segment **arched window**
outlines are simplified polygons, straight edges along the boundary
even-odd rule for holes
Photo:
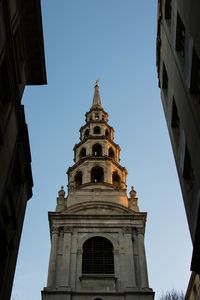
[[[86,156],[86,148],[83,147],[80,152],[80,158],[82,158]]]
[[[120,177],[117,172],[113,172],[112,179],[113,185],[117,188],[121,187],[120,186],[121,181]]]
[[[115,155],[114,151],[112,147],[110,147],[108,153],[109,157],[114,158]]]
[[[95,116],[95,120],[99,120],[99,114],[96,113]]]
[[[92,148],[93,157],[94,156],[102,156],[102,146],[99,144],[94,144]]]
[[[86,129],[84,133],[84,138],[88,137],[89,135],[89,129]]]
[[[77,172],[77,174],[75,176],[75,186],[78,187],[81,185],[82,185],[82,172],[81,171]]]
[[[85,242],[83,246],[82,267],[82,273],[85,274],[114,274],[114,264],[113,247],[112,243],[107,239],[103,237],[94,237],[89,239]]]
[[[96,183],[105,181],[104,180],[104,172],[102,168],[97,166],[93,168],[92,167],[91,174],[91,182]]]
[[[105,132],[105,136],[108,137],[109,137],[109,132],[106,128]]]
[[[95,126],[94,128],[94,132],[93,130],[94,134],[100,134],[101,132],[101,130],[99,126]]]

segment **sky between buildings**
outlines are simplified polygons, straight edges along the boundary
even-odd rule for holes
[[[48,85],[39,87],[27,87],[23,98],[28,126],[32,156],[32,167],[34,183],[33,197],[28,203],[18,260],[12,297],[16,300],[35,300],[41,298],[40,293],[46,283],[50,246],[50,238],[47,212],[55,209],[57,193],[61,185],[67,186],[66,170],[73,165],[73,147],[79,140],[79,129],[85,122],[85,113],[91,107],[94,83],[97,78],[100,82],[100,90],[103,107],[109,114],[109,124],[115,128],[115,142],[121,146],[121,164],[128,169],[128,193],[132,184],[138,192],[140,210],[148,212],[145,240],[150,285],[156,293],[156,299],[164,291],[174,288],[185,291],[190,275],[191,243],[180,189],[158,89],[156,69],[156,40],[157,0],[42,0],[42,7],[45,50]]]

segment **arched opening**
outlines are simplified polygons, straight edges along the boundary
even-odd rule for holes
[[[85,274],[114,274],[114,264],[113,247],[112,243],[107,239],[103,237],[94,237],[89,239],[85,242],[83,246],[82,267],[82,273]],[[99,299],[101,298],[95,298],[97,299],[95,300]]]
[[[93,300],[104,300],[101,298],[96,298]]]
[[[109,137],[109,132],[106,128],[105,132],[105,136],[108,137]]]
[[[82,158],[86,156],[86,149],[87,148],[83,147],[80,152],[80,158]]]
[[[97,166],[93,168],[92,167],[91,174],[91,182],[96,183],[105,181],[104,180],[104,173],[103,168]]]
[[[113,185],[117,188],[121,187],[120,186],[121,181],[120,177],[117,172],[113,172],[112,179]]]
[[[100,134],[101,132],[101,130],[99,126],[95,126],[94,128],[94,132],[93,130],[94,134]]]
[[[74,178],[76,188],[78,188],[81,184],[82,186],[82,172],[81,171],[77,172],[77,174],[75,176],[75,180]]]
[[[95,120],[99,120],[99,114],[95,113]]]
[[[94,144],[92,148],[93,157],[94,156],[102,156],[102,146],[99,144]]]
[[[108,153],[109,157],[114,158],[115,155],[114,151],[112,147],[110,147]]]
[[[86,129],[84,133],[84,138],[88,137],[89,135],[89,129]]]

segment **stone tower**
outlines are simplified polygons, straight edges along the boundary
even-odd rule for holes
[[[42,292],[42,300],[110,300],[114,299],[121,300],[128,300],[135,299],[149,300],[154,298],[154,292],[149,287],[144,242],[144,238],[146,218],[146,213],[139,211],[136,193],[133,187],[128,198],[126,191],[126,182],[127,170],[120,165],[120,147],[114,141],[114,130],[108,123],[108,114],[103,109],[100,98],[98,81],[96,81],[92,106],[86,114],[86,124],[80,128],[80,142],[74,146],[74,165],[68,169],[68,195],[66,196],[62,186],[58,194],[56,212],[49,212],[49,218],[51,238],[51,251],[50,255],[47,286]]]

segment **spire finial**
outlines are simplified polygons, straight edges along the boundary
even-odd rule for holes
[[[94,95],[93,100],[92,107],[100,107],[102,106],[101,103],[100,95],[99,90],[99,80],[96,80],[95,82],[94,91]]]

